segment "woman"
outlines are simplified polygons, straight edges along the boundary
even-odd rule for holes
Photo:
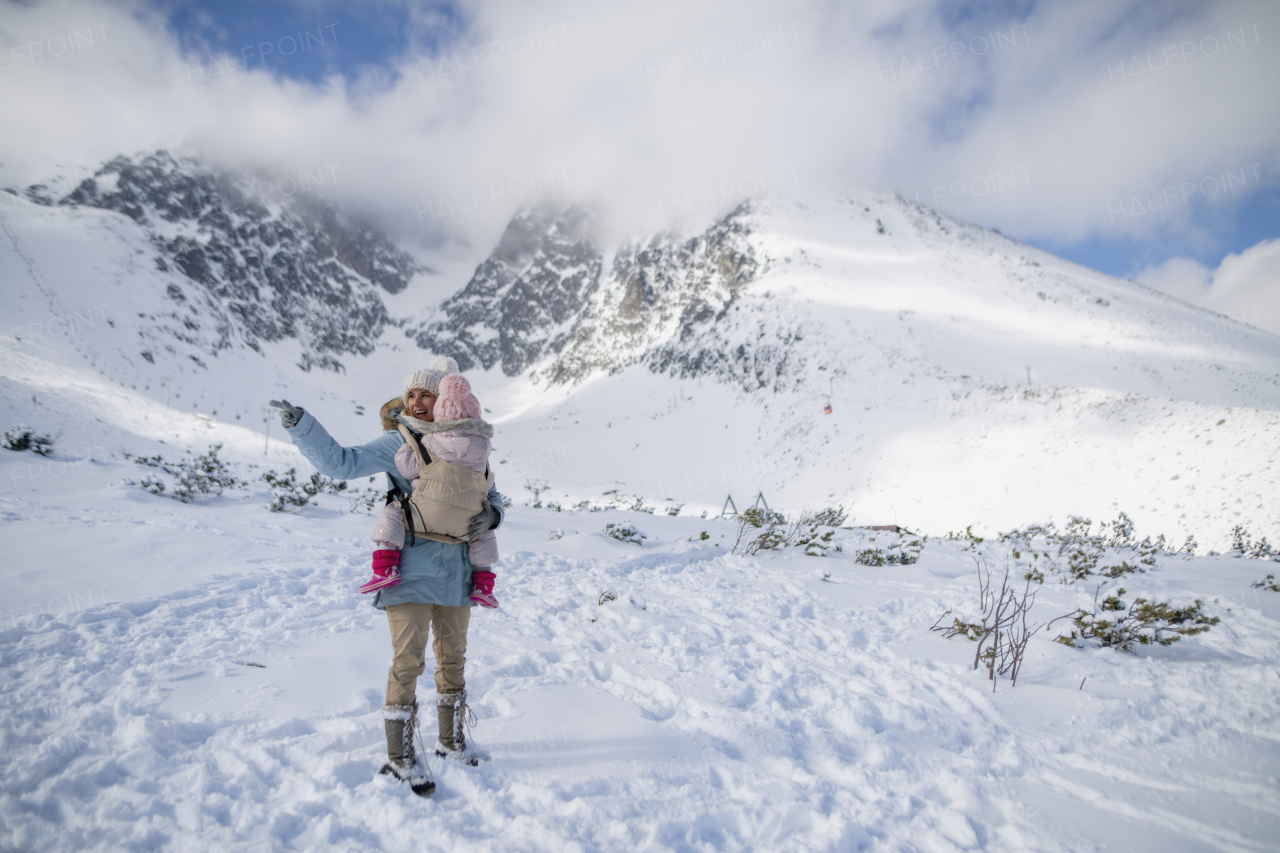
[[[386,611],[391,633],[393,656],[385,695],[384,716],[389,761],[380,771],[409,782],[415,793],[426,795],[435,790],[414,750],[413,738],[417,723],[416,680],[423,673],[426,640],[433,636],[439,731],[436,753],[475,766],[481,756],[467,744],[464,731],[467,710],[464,672],[466,643],[470,612],[471,574],[467,545],[417,538],[403,549],[400,558],[401,583],[376,592],[374,606]],[[281,422],[302,454],[325,476],[350,480],[383,471],[394,488],[407,493],[410,487],[398,471],[393,457],[406,440],[399,431],[388,431],[375,440],[357,447],[341,447],[310,414],[286,401],[270,403],[281,410]],[[411,426],[413,420],[432,422],[440,378],[458,369],[452,359],[437,359],[431,369],[415,371],[404,383],[404,424]],[[470,524],[471,537],[500,526],[503,516],[503,500],[495,488],[490,488],[485,504]]]

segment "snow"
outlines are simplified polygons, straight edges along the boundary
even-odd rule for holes
[[[797,328],[795,385],[751,391],[711,378],[662,377],[636,365],[565,387],[477,371],[472,384],[497,427],[493,468],[499,489],[516,501],[500,534],[499,610],[474,612],[467,670],[479,742],[494,758],[477,769],[433,763],[440,790],[425,801],[380,776],[382,688],[389,656],[385,620],[356,590],[368,574],[370,517],[330,494],[295,513],[268,513],[262,470],[309,469],[275,422],[263,436],[265,401],[285,397],[313,412],[344,444],[376,436],[376,410],[428,356],[393,330],[368,358],[345,357],[346,374],[300,371],[296,343],[209,350],[221,314],[180,273],[156,270],[146,238],[128,219],[104,211],[40,207],[16,198],[0,222],[0,428],[23,422],[56,438],[52,458],[0,449],[4,603],[0,617],[0,849],[476,849],[1271,850],[1280,836],[1280,593],[1253,587],[1276,563],[1227,556],[1169,557],[1126,584],[1134,595],[1205,604],[1220,624],[1167,648],[1071,649],[1037,633],[1016,688],[972,670],[973,644],[928,630],[946,610],[973,613],[978,587],[969,555],[941,534],[973,524],[979,534],[1082,513],[1100,521],[1128,511],[1142,535],[1195,536],[1221,551],[1234,524],[1280,541],[1276,337],[951,221],[920,231],[915,207],[871,195],[839,209],[777,205],[759,213],[758,247],[771,264],[733,312],[730,343]],[[730,555],[735,525],[715,518],[728,493],[745,509],[759,492],[786,511],[843,505],[854,524],[902,523],[931,535],[916,565],[867,568],[849,559],[871,534],[841,530],[841,553]],[[125,455],[189,458],[215,443],[249,487],[185,505],[124,483],[146,472]],[[543,504],[679,507],[679,515],[533,509],[527,481],[549,480]],[[1093,589],[1049,583],[1036,601],[1036,622],[1088,603]],[[604,536],[610,522],[644,530],[643,546]],[[435,299],[464,262],[452,257],[428,283]],[[403,316],[420,308],[410,290],[387,301]]]
[[[943,610],[973,608],[976,580],[961,543],[931,539],[915,565],[871,568],[847,558],[869,534],[841,531],[842,552],[825,557],[727,555],[735,526],[728,520],[512,508],[503,530],[497,611],[474,611],[467,681],[479,723],[473,737],[494,759],[478,768],[432,762],[440,791],[425,802],[376,774],[383,743],[380,712],[388,649],[385,621],[356,591],[367,572],[370,516],[346,511],[343,498],[326,496],[296,514],[269,514],[259,491],[183,505],[119,483],[137,467],[121,460],[80,464],[73,489],[49,488],[53,477],[16,476],[37,457],[3,451],[0,502],[6,531],[6,589],[14,602],[0,627],[1,845],[8,849],[421,849],[549,849],[1274,849],[1280,808],[1280,676],[1280,594],[1249,588],[1272,563],[1227,557],[1166,557],[1139,581],[1142,591],[1182,601],[1201,596],[1223,621],[1206,634],[1135,654],[1066,648],[1037,635],[1018,686],[992,684],[972,668],[972,644],[928,631]],[[1040,617],[1069,611],[1084,591],[1049,584],[1037,606]],[[606,538],[604,525],[626,520],[649,533],[643,547]],[[429,669],[418,697],[433,697]]]
[[[716,378],[656,375],[638,365],[555,388],[495,369],[471,377],[488,415],[499,427],[494,451],[509,490],[526,498],[525,479],[548,479],[553,500],[574,504],[616,487],[654,503],[670,498],[690,511],[719,510],[728,494],[743,502],[762,490],[772,506],[794,511],[840,504],[860,523],[900,523],[939,533],[975,524],[984,533],[1076,514],[1098,519],[1127,511],[1143,528],[1222,550],[1233,525],[1280,541],[1278,430],[1280,338],[1136,285],[1090,271],[992,233],[932,214],[892,197],[870,194],[835,202],[760,202],[752,215],[753,241],[766,270],[740,294],[715,346],[757,346],[786,358],[790,368],[778,385],[752,389]],[[177,271],[156,270],[145,233],[121,214],[86,208],[46,208],[15,198],[0,237],[0,274],[10,286],[0,296],[0,371],[25,380],[5,387],[16,400],[47,393],[88,367],[78,382],[106,380],[102,406],[137,408],[121,389],[231,425],[264,426],[267,400],[285,398],[316,412],[342,442],[366,440],[378,409],[429,356],[391,327],[368,357],[342,355],[345,372],[302,371],[302,346],[292,339],[248,350],[222,307]],[[448,256],[387,303],[404,317],[464,282],[463,258]],[[54,431],[47,408],[27,419]],[[162,436],[158,411],[142,435]],[[229,346],[214,349],[227,322]]]

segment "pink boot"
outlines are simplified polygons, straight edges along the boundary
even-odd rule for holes
[[[368,593],[398,584],[401,578],[398,568],[400,554],[398,550],[383,549],[375,551],[373,555],[373,573],[371,578],[360,587],[360,593]]]
[[[486,608],[498,608],[499,604],[493,593],[493,586],[496,578],[495,574],[489,571],[479,570],[472,573],[473,590],[469,599],[474,603]]]

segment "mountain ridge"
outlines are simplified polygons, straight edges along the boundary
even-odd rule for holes
[[[555,500],[581,501],[613,490],[719,512],[726,496],[765,493],[772,506],[791,509],[841,505],[858,521],[908,523],[936,532],[977,523],[1010,526],[1078,513],[1110,518],[1123,508],[1145,529],[1168,534],[1224,535],[1236,522],[1275,539],[1280,393],[1280,341],[1275,336],[886,194],[870,192],[752,199],[693,234],[657,233],[606,245],[596,235],[594,213],[583,208],[523,209],[467,280],[437,304],[415,298],[421,272],[395,295],[347,267],[359,293],[380,303],[391,320],[369,330],[360,350],[317,349],[325,324],[348,322],[345,293],[291,304],[294,337],[257,338],[218,296],[220,264],[209,264],[213,287],[184,273],[167,249],[179,236],[200,242],[199,221],[147,212],[148,227],[105,203],[109,187],[93,178],[98,203],[18,199],[5,210],[0,262],[10,287],[2,309],[8,329],[38,329],[82,306],[101,306],[101,322],[74,335],[12,337],[5,355],[9,396],[56,401],[48,416],[73,404],[68,378],[102,398],[135,393],[218,420],[262,424],[264,401],[284,396],[314,412],[344,445],[369,440],[374,410],[432,355],[454,353],[463,361],[489,420],[498,425],[493,469],[515,495],[526,478],[551,480]]]

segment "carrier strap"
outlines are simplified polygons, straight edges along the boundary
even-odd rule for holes
[[[401,424],[397,427],[405,440],[413,449],[418,460],[420,471],[426,468],[430,463],[430,458],[415,435],[405,425]]]

